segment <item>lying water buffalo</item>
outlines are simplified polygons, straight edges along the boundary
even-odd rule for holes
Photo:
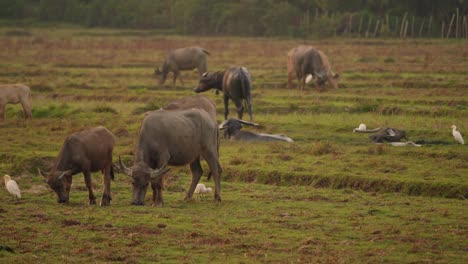
[[[386,128],[366,129],[357,129],[353,130],[353,132],[364,133],[376,133],[372,135],[369,135],[369,139],[374,142],[376,143],[391,142],[400,142],[400,140],[405,138],[408,139],[405,131],[403,130],[392,128],[384,127]]]
[[[225,130],[224,137],[234,140],[240,140],[248,142],[257,142],[261,141],[265,142],[276,141],[280,141],[295,142],[290,138],[283,135],[279,135],[259,133],[255,133],[246,131],[241,131],[242,125],[258,126],[258,124],[232,118],[228,120],[223,122],[219,127],[220,130]]]
[[[159,110],[151,112],[144,118],[140,131],[134,159],[134,165],[128,169],[119,158],[119,169],[133,179],[133,196],[132,205],[143,205],[149,182],[153,190],[153,206],[163,206],[162,192],[163,182],[163,176],[167,171],[165,167],[167,164],[177,166],[189,164],[192,172],[192,181],[185,198],[190,200],[203,172],[199,159],[204,158],[207,162],[215,182],[215,189],[214,198],[216,202],[221,202],[220,185],[222,169],[218,160],[218,137],[217,124],[206,111],[194,108],[187,110]]]
[[[5,118],[5,112],[6,104],[14,104],[21,103],[23,110],[25,120],[29,118],[30,120],[32,117],[32,110],[30,96],[30,88],[23,84],[7,84],[3,85],[0,85],[0,122],[3,122]]]
[[[154,72],[156,76],[160,77],[160,85],[164,84],[165,81],[169,72],[173,72],[173,87],[175,88],[176,80],[178,77],[183,86],[183,81],[180,75],[180,71],[187,70],[191,70],[197,68],[200,76],[207,71],[207,57],[210,53],[205,49],[198,47],[187,47],[185,48],[177,49],[170,52],[167,56],[162,66],[162,69],[156,68],[155,72]]]
[[[199,93],[214,88],[224,93],[224,105],[225,111],[224,116],[226,121],[229,113],[228,104],[230,98],[236,106],[239,119],[242,119],[244,108],[244,101],[246,102],[251,122],[253,118],[252,100],[251,98],[252,80],[251,75],[245,67],[239,67],[235,66],[229,68],[225,71],[209,72],[203,74],[200,79],[198,86],[194,90],[194,92]]]
[[[322,90],[326,82],[335,89],[338,89],[337,80],[340,76],[333,72],[327,57],[323,52],[311,46],[301,45],[292,49],[288,53],[288,59],[287,63],[288,75],[288,88],[291,88],[293,75],[296,74],[298,82],[298,88],[302,91],[306,83],[310,81],[309,75],[315,79],[320,90]]]
[[[69,195],[72,182],[72,176],[81,172],[83,173],[86,186],[89,192],[89,204],[96,204],[95,197],[92,188],[91,172],[103,171],[104,179],[104,189],[101,201],[101,206],[106,206],[110,204],[111,198],[110,185],[111,187],[111,180],[114,176],[112,165],[112,153],[115,141],[114,136],[109,130],[102,126],[93,128],[74,133],[67,137],[55,162],[50,172],[44,176],[39,169],[39,174],[45,177],[48,184],[57,194],[59,203],[67,203],[69,200]]]
[[[216,121],[216,107],[215,103],[206,97],[204,96],[189,96],[178,99],[177,99],[171,102],[162,108],[162,109],[167,110],[172,110],[179,109],[177,110],[196,108],[204,110],[211,116],[214,121]]]

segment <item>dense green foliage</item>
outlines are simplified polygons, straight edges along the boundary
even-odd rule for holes
[[[360,24],[373,25],[380,19],[379,35],[391,35],[389,31],[398,32],[398,22],[407,12],[409,17],[416,17],[416,26],[422,24],[423,17],[427,20],[432,15],[434,19],[434,25],[431,29],[431,35],[439,31],[441,20],[447,24],[457,7],[461,16],[466,15],[468,11],[468,2],[464,0],[411,1],[401,0],[396,1],[380,0],[292,0],[288,1],[280,0],[225,0],[219,1],[201,0],[41,0],[0,0],[0,18],[23,19],[24,23],[47,22],[65,22],[93,27],[98,26],[126,28],[156,29],[188,34],[221,34],[259,36],[284,35],[295,36],[306,36],[310,35],[325,36],[347,32],[346,26],[351,23],[353,31],[357,31]],[[351,15],[355,17],[354,22],[348,22]],[[412,30],[413,36],[415,30],[413,25]],[[464,22],[460,18],[459,25]]]

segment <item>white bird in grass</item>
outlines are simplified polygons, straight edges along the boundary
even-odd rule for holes
[[[13,180],[11,178],[9,175],[4,175],[5,186],[8,192],[13,195],[18,199],[22,198],[21,197],[21,192],[17,183]]]
[[[358,128],[353,129],[353,132],[360,131],[366,131],[367,129],[366,125],[362,123],[361,123]]]
[[[314,77],[310,74],[308,74],[305,80],[305,83],[309,83],[313,78]]]
[[[451,127],[452,129],[452,133],[456,141],[460,143],[460,144],[464,144],[464,141],[461,134],[457,129],[455,125],[453,125]]]
[[[197,185],[194,191],[194,194],[200,195],[203,194],[211,193],[212,192],[212,188],[208,187],[208,188],[204,185],[206,184],[197,184]]]

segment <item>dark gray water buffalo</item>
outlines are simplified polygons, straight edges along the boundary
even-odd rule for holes
[[[384,127],[386,128],[379,128],[368,130],[367,129],[363,130],[356,130],[356,129],[352,132],[363,133],[376,133],[372,135],[369,135],[369,139],[374,142],[376,143],[391,142],[400,142],[401,139],[408,139],[407,136],[406,132],[403,130],[392,128]]]
[[[323,52],[311,46],[301,45],[290,50],[287,57],[288,59],[287,63],[288,75],[288,88],[291,88],[293,76],[295,73],[298,81],[298,88],[302,91],[306,83],[308,83],[313,77],[316,81],[317,85],[320,90],[323,90],[325,84],[327,83],[335,89],[338,89],[337,80],[340,76],[332,71],[328,58]]]
[[[158,66],[155,71],[154,74],[160,78],[160,85],[164,84],[165,81],[169,72],[173,72],[173,87],[175,88],[176,80],[178,77],[183,86],[183,81],[180,75],[180,71],[198,69],[199,74],[200,76],[207,71],[207,57],[210,53],[205,49],[198,47],[187,47],[185,48],[177,49],[170,52],[167,56],[163,64],[161,70]]]
[[[133,196],[132,205],[143,205],[149,182],[153,190],[153,206],[163,206],[162,192],[163,182],[163,175],[167,172],[166,164],[178,166],[189,164],[192,172],[192,181],[185,198],[190,200],[203,172],[200,162],[201,157],[206,160],[215,182],[215,189],[214,198],[216,202],[221,202],[220,185],[222,169],[218,160],[218,137],[217,124],[205,110],[195,109],[185,110],[159,110],[151,112],[146,116],[142,123],[136,148],[133,167],[128,168],[119,160],[120,170],[133,179]]]
[[[14,104],[21,103],[23,108],[24,116],[25,120],[29,118],[30,120],[32,117],[32,111],[30,95],[30,88],[23,84],[6,84],[4,85],[0,85],[0,122],[3,122],[5,118],[5,112],[6,104]]]
[[[48,184],[57,194],[59,203],[67,203],[69,200],[69,195],[72,182],[72,176],[81,172],[83,173],[86,185],[89,192],[89,204],[96,204],[95,197],[92,188],[91,172],[103,171],[104,179],[104,189],[101,201],[101,206],[106,206],[110,204],[111,198],[110,185],[111,187],[111,180],[114,176],[112,165],[112,154],[115,140],[113,134],[103,126],[93,128],[74,133],[67,137],[55,162],[50,172],[44,176],[39,169],[39,174],[43,175],[46,179]]]
[[[235,140],[239,140],[249,142],[260,142],[283,141],[292,142],[294,141],[290,138],[283,135],[279,135],[259,133],[255,133],[247,131],[241,131],[242,125],[259,126],[258,124],[232,118],[228,120],[223,122],[219,127],[220,130],[225,130],[225,137],[229,139]]]
[[[226,121],[229,113],[228,102],[230,98],[233,101],[237,109],[238,118],[242,119],[244,108],[244,101],[247,105],[248,113],[252,122],[253,114],[251,93],[252,85],[252,79],[250,74],[245,67],[239,67],[235,66],[229,68],[225,71],[210,72],[204,73],[201,77],[198,86],[193,90],[197,93],[203,92],[213,88],[223,92],[224,96],[224,105],[225,111],[224,116]]]
[[[161,109],[168,110],[182,110],[187,109],[196,108],[204,110],[211,116],[214,121],[216,121],[216,104],[208,98],[204,96],[189,96],[178,99],[177,99],[169,103]]]

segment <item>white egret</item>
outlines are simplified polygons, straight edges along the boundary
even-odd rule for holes
[[[362,123],[361,123],[358,128],[353,129],[353,132],[360,131],[366,131],[367,129],[366,125]]]
[[[17,183],[13,180],[11,178],[9,175],[4,175],[5,186],[8,192],[13,195],[18,199],[22,198],[21,197],[21,192]]]
[[[457,129],[455,125],[453,125],[451,127],[452,129],[452,133],[456,141],[460,143],[460,144],[464,144],[464,141],[461,134]]]

